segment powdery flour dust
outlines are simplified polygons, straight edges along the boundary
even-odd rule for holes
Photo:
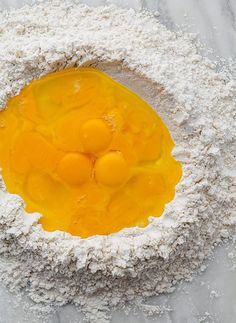
[[[37,222],[40,214],[25,215],[23,202],[20,197],[8,194],[2,180],[0,195],[0,249],[1,255],[0,278],[14,291],[23,290],[35,302],[41,306],[73,303],[79,306],[88,321],[101,322],[109,321],[109,311],[127,304],[141,304],[146,297],[165,292],[172,292],[178,280],[190,278],[212,251],[215,244],[235,233],[235,156],[236,82],[216,73],[214,64],[199,55],[193,40],[185,34],[170,32],[148,13],[136,13],[132,10],[123,10],[112,6],[108,7],[91,8],[71,0],[38,2],[35,6],[0,13],[0,104],[3,109],[7,99],[16,94],[30,81],[48,73],[73,66],[94,66],[104,71],[142,96],[161,116],[172,133],[176,146],[173,152],[175,158],[182,162],[183,176],[177,187],[175,199],[168,204],[162,218],[150,218],[150,225],[143,229],[137,228],[127,229],[115,234],[81,239],[62,232],[46,233]]]

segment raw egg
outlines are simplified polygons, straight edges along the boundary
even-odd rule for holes
[[[50,74],[32,82],[21,90],[20,94],[10,99],[6,107],[0,114],[0,165],[2,169],[2,175],[8,191],[23,197],[27,213],[39,212],[41,216],[40,222],[46,231],[61,230],[84,238],[98,234],[110,234],[125,228],[137,226],[143,227],[147,225],[149,216],[159,217],[163,212],[165,205],[174,198],[175,188],[181,177],[181,165],[171,155],[174,144],[168,129],[155,111],[140,97],[99,70],[91,68],[74,68]]]

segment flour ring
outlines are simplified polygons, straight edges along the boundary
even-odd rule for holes
[[[140,238],[142,238],[142,248],[148,248],[150,242],[158,244],[163,240],[162,233],[164,227],[167,226],[168,230],[172,230],[171,219],[165,221],[161,221],[167,216],[165,211],[161,218],[152,218],[151,223],[145,228],[137,228],[125,229],[118,233],[107,235],[109,236],[95,236],[90,238],[84,239],[77,237],[73,237],[69,234],[60,232],[54,234],[49,232],[47,234],[40,225],[35,223],[32,232],[29,233],[29,240],[32,240],[47,244],[47,248],[50,248],[50,241],[54,241],[58,234],[58,241],[57,243],[59,248],[63,249],[63,243],[76,242],[75,250],[74,251],[78,259],[81,252],[80,246],[81,242],[86,249],[87,240],[90,247],[90,241],[93,241],[93,249],[90,248],[90,252],[95,254],[106,245],[109,250],[117,250],[114,252],[118,252],[117,245],[117,239],[121,242],[120,245],[129,245],[134,255],[129,260],[131,261],[131,265],[134,266],[139,259],[144,260],[137,254],[135,254],[135,245],[138,245],[137,249],[140,249]],[[164,109],[167,105],[166,101],[171,101],[167,104],[175,103],[173,97],[164,90],[163,86],[159,85],[154,81],[149,79],[144,70],[142,75],[135,71],[135,69],[131,70],[128,64],[124,67],[122,62],[125,60],[125,53],[120,61],[113,61],[106,49],[102,54],[100,50],[100,58],[93,54],[97,52],[97,48],[86,48],[86,46],[81,45],[81,49],[77,50],[85,49],[86,55],[80,58],[82,60],[77,62],[77,67],[84,66],[90,66],[99,68],[105,72],[116,75],[119,74],[121,79],[127,86],[127,82],[123,73],[122,68],[130,78],[130,84],[136,80],[136,82],[141,81],[148,84],[147,86],[149,90],[152,86],[152,101],[154,105],[154,109],[159,113],[158,108],[160,108],[156,102],[155,104],[155,99],[159,94],[160,90],[164,96],[165,105]],[[53,244],[50,252],[53,256],[56,265],[60,265],[60,260],[57,262],[57,253]],[[168,115],[168,111],[162,111],[168,124],[174,126],[173,122]],[[13,237],[17,239],[19,233],[18,231],[14,237],[14,221],[9,229]],[[67,67],[72,65],[66,60],[60,62],[61,65]],[[119,245],[119,254],[127,253],[127,246],[123,251]],[[38,75],[44,75],[44,71],[39,69],[34,72]],[[184,132],[184,128],[180,127],[178,135],[181,137],[181,131]],[[24,67],[28,65],[25,61],[22,69],[22,73],[25,74]],[[52,66],[57,66],[57,61],[51,61]],[[175,198],[171,203],[173,208],[175,208]],[[72,53],[68,51],[67,56],[72,58]],[[23,201],[21,201],[22,205],[21,210],[24,213]],[[87,264],[85,261],[84,265],[84,269],[87,270]],[[138,65],[140,62],[136,62],[134,57],[133,63]],[[129,242],[130,238],[132,238],[133,242],[131,246]],[[12,194],[5,193],[11,199]],[[18,212],[16,216],[23,217]],[[27,239],[24,243],[27,249]],[[173,222],[173,231],[175,227],[174,220]],[[178,195],[178,189],[177,187],[176,198]],[[43,258],[43,255],[38,254],[38,256]],[[187,161],[191,166],[191,160]],[[109,259],[116,262],[116,259]],[[106,61],[102,58],[106,56]],[[25,217],[30,216],[26,214]]]
[[[231,147],[235,132],[232,125],[235,120],[235,99],[236,87],[233,81],[227,83],[222,75],[216,73],[214,65],[200,56],[190,36],[176,34],[167,30],[151,15],[109,7],[95,9],[80,5],[68,0],[67,4],[58,2],[57,13],[68,27],[68,32],[65,36],[63,27],[57,26],[56,31],[53,19],[54,7],[50,1],[46,4],[41,3],[34,7],[27,7],[17,12],[17,20],[13,16],[2,19],[0,23],[1,41],[0,49],[4,58],[0,62],[0,104],[3,108],[8,98],[19,93],[20,89],[31,81],[51,72],[73,66],[95,65],[118,79],[124,74],[132,81],[142,84],[140,93],[157,111],[167,125],[174,139],[176,146],[173,152],[175,158],[182,162],[183,176],[176,189],[176,195],[173,201],[167,205],[164,213],[161,218],[153,218],[146,228],[137,228],[125,229],[115,234],[81,239],[62,232],[46,233],[37,223],[38,215],[25,215],[22,200],[18,197],[7,193],[1,182],[0,201],[1,254],[5,261],[12,263],[8,267],[0,266],[0,277],[10,286],[15,285],[25,289],[34,301],[44,304],[50,303],[61,305],[70,302],[80,305],[91,319],[95,307],[94,298],[98,299],[103,310],[102,319],[107,319],[105,313],[108,308],[117,307],[129,301],[136,301],[158,293],[171,292],[175,284],[182,279],[188,279],[212,250],[215,244],[228,237],[235,231],[235,219],[232,214],[232,210],[235,205],[235,197],[232,190],[234,178],[227,161],[232,155]],[[17,45],[8,42],[9,34],[21,40]],[[13,272],[18,272],[20,280],[15,284]],[[43,15],[46,9],[49,20]],[[48,289],[51,293],[52,299],[48,298]],[[23,21],[26,14],[29,21]],[[41,23],[35,25],[35,20]],[[45,41],[46,35],[50,41]]]

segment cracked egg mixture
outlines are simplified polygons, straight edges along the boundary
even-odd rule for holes
[[[154,110],[138,96],[100,71],[92,68],[74,68],[53,73],[32,82],[22,90],[20,94],[10,99],[6,107],[0,114],[0,165],[2,169],[2,175],[8,191],[23,197],[27,213],[38,212],[42,215],[40,222],[46,231],[61,230],[84,238],[98,234],[109,234],[125,228],[137,226],[143,227],[147,225],[149,216],[160,216],[166,204],[174,198],[175,188],[181,177],[181,165],[171,155],[174,143],[166,126]]]

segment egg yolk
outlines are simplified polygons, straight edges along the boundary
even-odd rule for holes
[[[109,234],[125,228],[136,226],[143,227],[147,225],[149,216],[160,216],[166,204],[174,198],[175,187],[181,177],[181,165],[171,155],[174,143],[166,126],[154,110],[137,95],[102,72],[92,68],[73,68],[51,74],[33,81],[16,96],[9,100],[5,109],[0,112],[0,164],[2,175],[8,191],[23,197],[27,213],[39,212],[42,216],[40,222],[46,231],[60,230],[82,237],[87,237],[98,234]]]

